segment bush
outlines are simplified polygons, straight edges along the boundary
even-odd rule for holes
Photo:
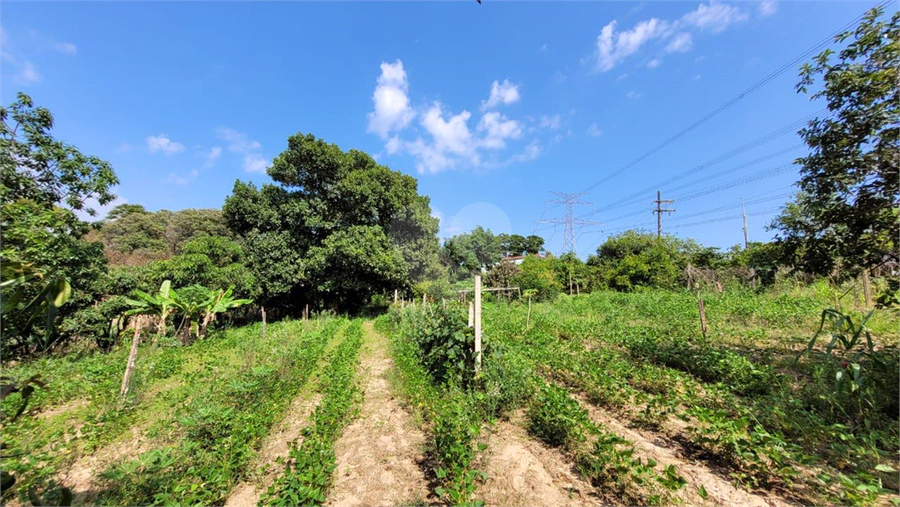
[[[513,282],[520,287],[523,291],[531,289],[536,291],[536,299],[541,300],[552,300],[564,289],[557,279],[556,273],[550,260],[536,257],[527,257],[520,266],[522,272],[514,278]]]
[[[474,329],[467,327],[467,316],[462,309],[454,305],[444,307],[435,305],[422,312],[412,308],[395,311],[395,319],[399,320],[400,334],[405,338],[413,341],[418,354],[418,360],[436,383],[455,383],[462,386],[470,384],[473,379],[475,358],[474,351]],[[487,356],[486,340],[482,339],[482,357]]]

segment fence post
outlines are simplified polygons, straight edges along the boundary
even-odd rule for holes
[[[264,307],[261,307],[261,313],[262,325],[261,330],[262,338],[265,338],[266,334],[266,312]]]
[[[475,370],[476,374],[480,373],[482,360],[481,353],[482,353],[481,346],[482,331],[481,320],[482,309],[481,278],[480,274],[475,276],[474,299],[474,323],[475,343],[474,347],[475,355]]]
[[[398,301],[398,289],[395,289],[394,294],[394,305],[396,305]]]
[[[422,299],[423,309],[427,301],[427,293],[423,292]]]
[[[468,327],[471,327],[470,328],[474,326],[474,303],[470,302],[468,308]]]
[[[144,316],[137,316],[135,324],[134,335],[131,348],[127,362],[120,393],[122,397],[126,396],[130,387],[130,381],[133,374],[133,370],[135,365],[140,339],[141,323]]]
[[[705,304],[702,298],[699,289],[697,293],[698,297],[698,305],[700,320],[702,334],[704,338],[706,338],[707,332],[707,320],[705,310]]]
[[[530,317],[532,305],[532,298],[530,294],[529,293],[528,300],[528,311],[526,321],[526,332],[529,328],[530,322]]]
[[[872,296],[870,283],[869,272],[867,268],[862,271],[862,282],[865,301],[865,306],[868,310],[868,308],[872,307]]]

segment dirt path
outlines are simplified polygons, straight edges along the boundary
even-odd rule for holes
[[[692,460],[684,456],[679,445],[663,435],[626,426],[616,417],[589,403],[581,396],[575,396],[589,412],[592,419],[618,435],[631,441],[639,455],[654,459],[663,467],[672,464],[688,483],[681,491],[685,505],[737,505],[753,507],[786,507],[791,505],[781,498],[771,493],[752,493],[738,487],[728,480],[726,472],[716,469],[708,463]],[[698,489],[702,485],[709,496],[704,500],[699,496]]]
[[[486,505],[508,506],[519,505],[575,506],[602,504],[601,500],[593,494],[594,488],[578,476],[572,465],[561,452],[547,447],[528,436],[521,423],[522,413],[517,413],[508,421],[500,421],[495,425],[488,438],[484,459],[487,481],[476,491],[476,496],[484,501]]]
[[[388,506],[433,503],[434,499],[429,497],[428,483],[420,463],[424,461],[423,451],[425,436],[391,392],[388,376],[394,365],[388,350],[388,339],[374,330],[370,320],[364,324],[364,342],[360,366],[360,374],[364,397],[358,418],[345,429],[335,446],[336,466],[333,485],[325,504],[333,506]]]
[[[274,481],[283,468],[275,463],[278,458],[287,458],[290,450],[289,443],[296,439],[298,444],[302,443],[302,431],[306,426],[310,416],[321,401],[321,395],[314,391],[316,375],[324,365],[324,359],[330,351],[342,341],[346,327],[336,332],[323,351],[317,364],[316,369],[293,401],[287,415],[273,427],[262,443],[255,465],[251,470],[251,477],[234,487],[225,503],[225,507],[247,507],[257,505],[261,496]],[[266,468],[260,472],[260,466]]]

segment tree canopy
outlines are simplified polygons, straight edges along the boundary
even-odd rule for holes
[[[830,115],[813,120],[799,133],[810,149],[810,154],[796,161],[801,166],[800,191],[795,199],[773,223],[785,262],[807,272],[821,274],[830,272],[838,263],[866,267],[881,263],[888,257],[897,258],[896,249],[900,220],[897,206],[900,186],[900,88],[897,84],[897,70],[900,65],[900,13],[895,12],[888,20],[880,19],[884,9],[877,8],[869,11],[855,30],[844,32],[836,37],[837,42],[850,41],[834,61],[832,49],[826,50],[801,68],[797,92],[806,93],[816,84],[822,87],[810,95],[813,100],[825,99]]]
[[[225,202],[223,213],[229,228],[244,239],[249,264],[260,284],[262,301],[289,305],[316,302],[344,309],[354,309],[366,303],[372,294],[408,287],[413,283],[439,273],[437,229],[439,220],[432,217],[428,198],[418,194],[416,179],[376,163],[369,155],[357,150],[345,151],[312,135],[297,134],[288,138],[288,147],[274,161],[267,173],[277,182],[257,188],[254,184],[236,181],[232,195]]]

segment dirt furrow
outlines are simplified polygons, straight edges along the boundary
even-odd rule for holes
[[[786,507],[791,505],[781,498],[771,493],[752,493],[737,486],[727,479],[727,473],[701,461],[695,461],[683,456],[678,445],[663,435],[629,427],[614,416],[587,402],[583,396],[576,396],[589,413],[592,420],[601,424],[609,430],[632,442],[637,452],[643,457],[652,458],[662,466],[672,465],[689,482],[682,491],[685,505],[739,505],[753,507]],[[699,496],[698,491],[702,485],[708,495],[705,500]]]
[[[365,339],[360,366],[362,388],[364,397],[358,418],[345,428],[335,446],[336,462],[333,485],[325,504],[333,506],[359,506],[418,505],[435,502],[429,495],[428,482],[422,467],[425,436],[392,393],[388,376],[393,367],[393,361],[389,354],[387,339],[373,329],[371,321],[364,324]]]
[[[281,468],[275,464],[278,457],[287,459],[289,452],[289,443],[296,439],[298,444],[302,442],[302,430],[306,426],[310,415],[318,405],[321,399],[321,394],[315,393],[306,395],[302,394],[295,399],[288,413],[278,425],[266,438],[263,443],[257,460],[260,464],[268,466],[260,476],[239,483],[232,491],[224,507],[247,507],[257,505],[261,495],[274,481]]]
[[[601,500],[593,493],[594,489],[590,484],[579,477],[572,464],[560,451],[549,448],[529,437],[523,427],[522,414],[518,412],[508,421],[499,421],[493,428],[487,439],[488,447],[483,458],[484,470],[487,474],[487,480],[477,491],[476,496],[484,501],[486,505],[508,506],[513,505],[541,505],[564,506],[601,505]]]

